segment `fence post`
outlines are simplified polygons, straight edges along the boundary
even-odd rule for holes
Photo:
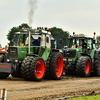
[[[5,89],[3,88],[2,96],[2,100],[4,100],[5,94]]]

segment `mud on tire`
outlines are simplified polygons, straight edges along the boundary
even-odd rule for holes
[[[91,61],[89,57],[87,56],[81,56],[78,60],[76,66],[76,71],[77,75],[82,77],[86,77],[90,76],[91,68]]]
[[[45,72],[45,64],[43,58],[39,57],[28,56],[23,60],[21,68],[21,73],[23,78],[28,81],[40,81],[44,78]]]

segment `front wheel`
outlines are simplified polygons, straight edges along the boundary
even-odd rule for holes
[[[78,60],[76,65],[76,69],[77,75],[83,77],[81,76],[86,77],[90,76],[91,70],[91,62],[89,57],[87,56],[81,56]]]
[[[23,78],[28,81],[40,81],[44,78],[45,72],[45,64],[43,58],[39,57],[36,57],[28,56],[23,60],[21,68],[21,73]]]
[[[94,64],[94,75],[99,76],[100,76],[100,62],[99,58],[97,59],[95,59]]]
[[[30,67],[30,71],[32,78],[30,79],[35,80],[39,81],[43,79],[45,74],[45,64],[43,58],[39,57],[35,57],[33,61],[32,62],[31,66]]]

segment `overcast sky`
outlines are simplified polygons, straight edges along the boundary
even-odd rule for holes
[[[33,27],[31,28],[42,27],[48,27],[50,28],[55,26],[59,28],[61,28],[65,31],[67,31],[71,34],[74,32],[78,34],[81,33],[83,33],[90,36],[93,36],[93,32],[96,32],[96,36],[99,35],[100,35],[100,0],[35,0],[37,1],[35,4],[33,18],[32,16],[33,21],[31,26]],[[18,26],[23,23],[28,23],[29,25],[29,16],[28,16],[30,8],[28,1],[29,0],[0,0],[0,37],[0,41],[3,46],[7,44],[7,38],[6,36],[11,28],[14,27]]]

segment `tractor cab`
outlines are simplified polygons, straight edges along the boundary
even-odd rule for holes
[[[25,58],[27,54],[33,54],[43,57],[46,61],[48,57],[48,56],[50,52],[49,52],[51,49],[51,41],[53,37],[51,37],[51,33],[47,31],[38,29],[21,29],[20,32],[16,32],[13,37],[12,44],[13,45],[9,47],[9,58],[12,59],[23,59]],[[36,45],[35,46],[34,41],[35,41],[36,43],[37,41],[39,45]],[[38,42],[38,38],[40,38],[40,41]],[[47,53],[44,53],[45,52]]]
[[[85,36],[84,34],[73,34],[73,36],[69,38],[69,41],[68,48],[72,49],[76,49],[79,53],[89,54],[91,51],[91,50],[95,48],[95,45],[94,38]]]
[[[79,70],[77,68],[78,60],[82,58],[82,57],[85,58],[85,57],[91,59],[92,62],[94,62],[95,48],[95,38],[93,37],[88,37],[83,34],[75,34],[74,32],[73,37],[72,35],[69,39],[68,37],[69,42],[67,48],[64,48],[63,51],[64,63],[65,67],[64,65],[64,70],[70,71],[68,70],[73,71]],[[93,68],[93,64],[91,68],[92,70]],[[82,75],[85,76],[87,76],[87,74]],[[86,70],[89,69],[88,67]],[[81,74],[80,75],[81,77]]]

